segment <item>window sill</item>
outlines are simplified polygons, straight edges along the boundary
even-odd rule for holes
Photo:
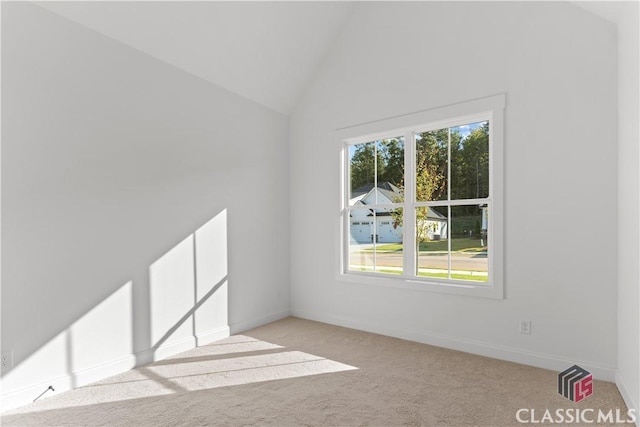
[[[476,284],[464,281],[442,281],[401,276],[383,275],[355,272],[348,273],[342,273],[338,275],[338,280],[342,282],[355,284],[379,286],[398,289],[404,289],[422,292],[431,292],[467,296],[481,297],[495,299],[504,299],[503,287],[488,283]]]

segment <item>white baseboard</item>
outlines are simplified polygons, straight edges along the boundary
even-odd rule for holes
[[[145,350],[136,354],[137,362],[137,366],[145,365],[172,356],[181,352],[189,350],[196,347],[196,337],[190,336],[175,341],[163,344],[161,347],[154,349],[153,348]]]
[[[615,382],[622,397],[629,410],[633,410],[636,415],[636,426],[640,427],[640,416],[638,404],[638,397],[634,398],[631,394],[622,377],[621,373],[617,369],[615,376]]]
[[[204,345],[226,338],[230,336],[230,326],[225,326],[200,334],[196,334],[196,346],[200,346]]]
[[[257,319],[247,320],[249,321],[237,322],[230,325],[230,331],[231,335],[233,335],[270,323],[290,316],[291,315],[289,310],[285,310],[280,312],[270,314]]]
[[[53,378],[41,383],[33,384],[10,392],[1,396],[1,410],[2,412],[22,406],[31,403],[46,390],[51,386],[55,389],[53,391],[49,390],[40,398],[43,399],[86,385],[131,369],[136,366],[136,359],[135,355],[129,355],[86,369],[75,371],[70,374]]]
[[[227,325],[213,330],[165,344],[157,349],[150,349],[134,354],[129,355],[86,369],[75,371],[70,374],[52,378],[44,382],[27,386],[1,395],[0,403],[0,412],[10,410],[30,403],[51,385],[55,391],[48,390],[41,398],[44,399],[78,387],[84,386],[148,363],[166,358],[179,353],[196,347],[196,343],[203,345],[230,336],[230,329]]]
[[[214,341],[228,337],[230,334],[230,329],[228,325],[193,336],[189,336],[179,340],[164,344],[156,349],[148,349],[142,352],[136,354],[138,362],[138,366],[154,362],[155,361],[164,359],[171,356]]]
[[[397,330],[391,327],[386,327],[344,317],[334,316],[323,313],[316,313],[303,310],[292,310],[291,315],[297,317],[378,334],[384,335],[479,355],[560,372],[573,364],[577,364],[592,373],[595,379],[615,382],[615,368],[595,364],[582,360],[571,360],[555,355],[533,352],[505,346],[500,346],[470,339],[406,330]]]

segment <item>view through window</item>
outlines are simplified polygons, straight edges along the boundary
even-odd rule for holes
[[[494,118],[493,111],[403,128],[390,132],[381,132],[372,136],[359,136],[343,139],[345,160],[343,218],[344,272],[382,277],[397,277],[427,282],[446,283],[491,284],[494,238],[492,217],[495,201],[493,180],[494,170],[492,150]]]

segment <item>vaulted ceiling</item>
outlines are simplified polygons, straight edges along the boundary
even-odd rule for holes
[[[355,2],[295,2],[149,1],[130,2],[118,1],[87,2],[83,1],[46,2],[36,2],[42,7],[118,41],[126,44],[224,88],[284,114],[290,113],[340,33],[356,6]],[[619,18],[617,2],[570,2],[613,22]]]
[[[202,78],[279,112],[288,114],[311,79],[352,10],[353,2],[151,2],[80,2],[36,2],[42,7]]]

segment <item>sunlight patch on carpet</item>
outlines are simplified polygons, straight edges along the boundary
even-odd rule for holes
[[[202,346],[161,361],[114,376],[90,385],[66,392],[39,402],[26,408],[27,412],[36,412],[60,408],[81,406],[197,391],[269,381],[289,379],[354,370],[359,368],[300,351],[286,351],[284,347],[247,337],[234,336],[209,345]]]

